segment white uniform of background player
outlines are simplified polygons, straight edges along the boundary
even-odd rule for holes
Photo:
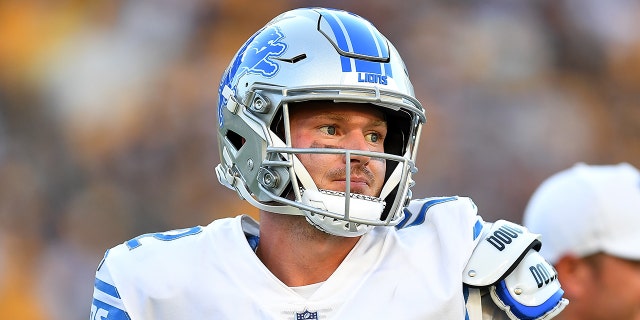
[[[420,130],[425,121],[424,110],[415,97],[402,60],[390,42],[367,21],[351,13],[331,9],[311,8],[294,10],[280,15],[249,39],[236,55],[222,78],[218,111],[221,164],[215,169],[220,182],[263,211],[280,214],[304,216],[309,223],[326,233],[340,237],[359,237],[357,243],[331,275],[324,281],[298,287],[287,286],[267,268],[254,252],[260,241],[259,224],[248,216],[220,219],[207,226],[139,236],[109,250],[97,270],[91,319],[497,319],[550,319],[564,308],[566,303],[552,267],[537,254],[540,244],[538,236],[517,225],[502,220],[492,224],[483,222],[471,200],[463,197],[428,198],[409,202]],[[383,152],[334,148],[301,149],[292,147],[289,123],[289,104],[317,101],[360,104],[382,110],[388,130]],[[319,189],[299,157],[311,153],[331,153],[350,159],[366,157],[385,160],[387,173],[379,197],[355,194],[350,187],[350,167],[346,166],[346,188],[339,191]]]
[[[579,163],[555,173],[542,182],[533,194],[524,213],[523,222],[532,231],[540,234],[545,244],[540,252],[555,267],[566,294],[571,299],[571,303],[558,318],[565,320],[640,320],[640,171],[628,162],[613,164],[593,164]]]

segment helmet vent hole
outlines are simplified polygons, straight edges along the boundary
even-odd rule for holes
[[[302,53],[304,54],[301,54],[291,58],[276,58],[277,60],[290,63],[296,63],[307,58],[306,54]]]

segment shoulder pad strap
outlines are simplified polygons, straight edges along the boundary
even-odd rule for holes
[[[469,285],[476,286],[485,286],[493,284],[508,275],[518,263],[531,248],[539,250],[541,245],[540,240],[540,235],[529,232],[525,227],[503,220],[497,220],[487,232],[482,235],[480,240],[473,252],[464,270],[463,277],[463,282]]]

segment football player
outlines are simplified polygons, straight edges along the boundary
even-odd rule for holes
[[[219,181],[259,209],[259,223],[246,215],[217,220],[206,226],[142,235],[109,250],[97,269],[91,319],[544,319],[551,319],[567,304],[553,268],[538,254],[540,238],[521,226],[505,221],[484,223],[470,198],[454,196],[411,200],[412,177],[422,125],[426,122],[425,111],[415,95],[404,64],[395,47],[368,21],[352,13],[328,8],[302,8],[280,14],[247,40],[234,57],[222,77],[219,88],[218,115],[218,140],[221,163],[215,168]]]

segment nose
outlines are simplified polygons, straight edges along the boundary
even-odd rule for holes
[[[361,132],[355,132],[345,136],[345,144],[344,142],[345,149],[355,150],[362,151],[370,151],[370,146]],[[361,155],[351,154],[348,160],[351,163],[359,163],[363,165],[368,164],[371,158],[368,156]]]

